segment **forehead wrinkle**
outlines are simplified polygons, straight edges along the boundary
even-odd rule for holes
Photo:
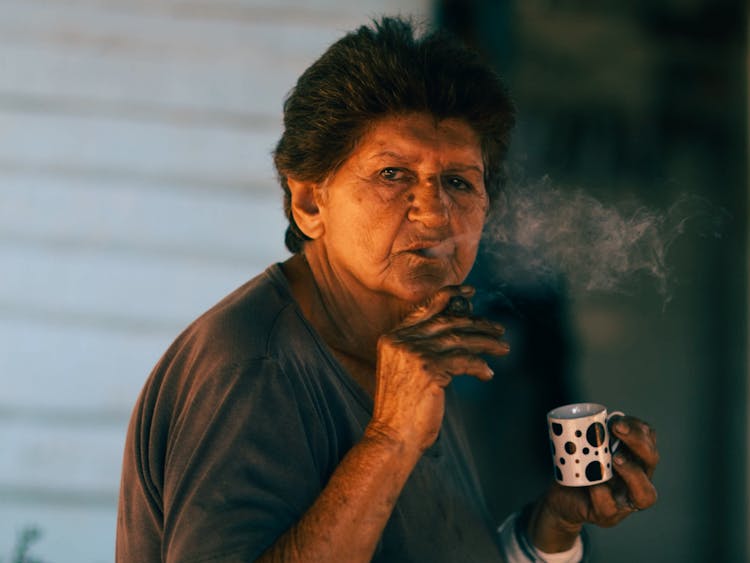
[[[384,157],[389,157],[400,161],[409,162],[416,162],[421,159],[417,156],[408,156],[404,154],[394,151],[390,150],[383,150],[385,151],[380,151],[370,156],[369,159],[370,160],[380,159]]]
[[[483,168],[482,164],[474,163],[476,159],[472,158],[467,162],[452,160],[445,162],[440,153],[443,151],[435,150],[438,154],[436,161],[440,164],[440,168],[445,171],[464,172],[473,171],[480,175],[484,174]],[[391,158],[399,162],[403,162],[413,164],[418,164],[426,160],[430,160],[418,155],[409,155],[391,150],[384,150],[371,155],[366,159],[370,161],[379,160],[385,158]]]
[[[432,118],[426,128],[423,123],[415,123],[400,116],[375,122],[361,138],[359,144],[361,163],[391,159],[408,164],[435,163],[442,170],[466,171],[473,167],[480,176],[484,174],[484,156],[476,133],[461,120]],[[431,117],[417,114],[417,117]]]

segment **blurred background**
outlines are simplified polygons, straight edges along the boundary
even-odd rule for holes
[[[665,257],[673,279],[667,299],[648,277],[634,280],[623,292],[559,296],[539,309],[542,329],[530,332],[525,353],[530,376],[507,375],[476,404],[491,415],[475,434],[484,451],[477,457],[493,511],[500,514],[529,498],[537,477],[509,485],[492,479],[492,466],[530,436],[503,427],[505,403],[530,412],[545,405],[544,376],[561,385],[560,396],[600,402],[641,416],[657,428],[662,458],[655,480],[661,494],[658,505],[612,530],[591,530],[595,561],[738,562],[748,561],[747,300],[747,19],[745,3],[737,0],[660,0],[627,2],[572,0],[369,0],[353,3],[340,0],[0,0],[0,562],[11,562],[25,530],[41,531],[28,552],[47,563],[112,562],[122,444],[131,407],[154,362],[188,322],[244,281],[287,256],[283,243],[284,220],[270,153],[280,134],[282,99],[302,70],[341,34],[380,14],[413,14],[454,31],[484,54],[506,79],[520,111],[511,165],[530,181],[547,176],[560,190],[583,190],[607,204],[636,200],[654,210],[666,210],[685,193],[701,196],[712,214],[722,215],[721,229],[710,232],[688,221]]]

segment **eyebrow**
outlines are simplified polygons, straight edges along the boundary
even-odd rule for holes
[[[453,171],[466,171],[471,170],[476,172],[481,175],[485,174],[483,168],[478,165],[461,163],[462,162],[449,162],[445,167],[446,170]],[[419,159],[408,157],[400,153],[386,150],[387,151],[381,151],[370,156],[368,160],[372,160],[384,157],[388,157],[405,162],[415,162]]]
[[[414,158],[410,158],[400,153],[395,152],[386,150],[387,151],[381,151],[370,156],[369,160],[377,159],[375,158],[390,157],[399,160],[409,162],[414,162],[418,159]]]
[[[476,165],[469,165],[461,163],[448,163],[445,170],[454,171],[465,171],[469,170],[474,171],[481,175],[485,173],[480,166]]]

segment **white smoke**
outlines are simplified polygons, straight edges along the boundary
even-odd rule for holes
[[[629,292],[634,290],[636,281],[646,276],[652,280],[666,304],[669,300],[673,274],[669,264],[669,251],[675,240],[691,228],[699,236],[720,237],[722,225],[727,215],[704,199],[693,195],[683,195],[665,211],[657,211],[635,203],[605,204],[581,190],[570,191],[558,188],[546,177],[534,184],[508,186],[490,215],[485,231],[484,247],[504,281],[510,284],[564,284],[571,297],[589,292]]]

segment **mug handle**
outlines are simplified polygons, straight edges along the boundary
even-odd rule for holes
[[[611,417],[616,416],[625,416],[625,413],[621,411],[613,411],[607,415],[606,421],[607,425],[608,432],[610,435],[610,451],[613,455],[620,446],[621,442],[619,439],[612,440],[611,437],[612,435],[609,429],[609,425]]]

